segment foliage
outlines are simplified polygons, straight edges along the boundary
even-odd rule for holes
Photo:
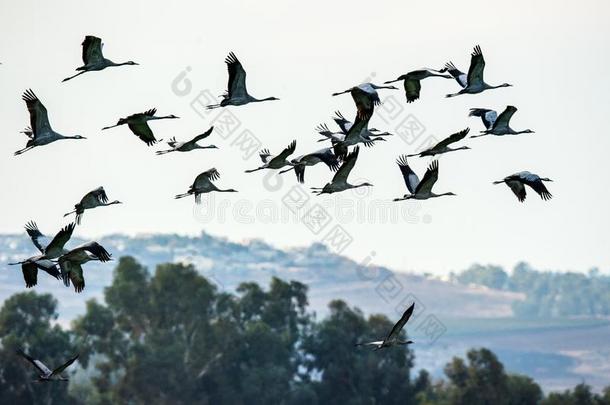
[[[474,265],[455,276],[456,281],[466,284],[474,283],[492,288],[524,293],[527,298],[523,301],[516,301],[513,306],[514,313],[518,316],[544,318],[574,316],[610,316],[610,276],[603,276],[596,270],[591,270],[588,274],[569,272],[564,273],[537,271],[525,263],[519,263],[509,276],[501,267]]]
[[[474,405],[483,404],[516,405],[541,403],[542,393],[538,385],[526,376],[508,374],[493,353],[486,349],[470,350],[465,359],[455,358],[445,368],[446,379],[435,381],[425,369],[413,376],[413,352],[405,347],[376,351],[353,345],[358,342],[385,337],[395,321],[379,315],[365,316],[358,310],[339,300],[329,303],[330,315],[319,322],[307,310],[307,286],[298,282],[286,282],[274,277],[266,290],[255,283],[242,283],[234,293],[220,291],[191,266],[176,264],[158,265],[153,275],[131,257],[123,257],[116,267],[112,284],[105,289],[103,302],[88,301],[85,314],[75,320],[69,330],[57,326],[57,302],[49,295],[38,295],[33,292],[17,294],[5,301],[0,313],[0,403],[169,404],[325,404],[329,403],[370,404]],[[72,377],[69,387],[63,383],[31,383],[36,376],[34,367],[15,355],[15,349],[21,345],[52,368],[78,351],[80,361],[65,372]],[[610,390],[603,396],[594,394],[583,384],[570,391],[550,395],[542,401],[544,405],[564,404],[609,405]]]

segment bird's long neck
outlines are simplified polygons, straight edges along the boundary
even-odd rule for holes
[[[117,200],[113,201],[108,203],[102,204],[106,206],[117,204],[121,204],[121,202]]]
[[[512,131],[516,134],[518,134],[531,133],[532,131],[528,129],[524,129],[526,130],[516,131]]]
[[[485,88],[488,89],[495,89],[500,88],[507,87],[509,86],[505,83],[497,85],[490,85],[486,83],[485,84]]]
[[[173,116],[170,115],[166,116],[153,116],[147,119],[150,120],[154,120],[169,119],[176,118]]]
[[[261,99],[257,99],[253,97],[252,100],[252,102],[258,102],[269,101],[276,100],[276,98],[274,97],[269,97]]]
[[[395,87],[393,86],[384,86],[382,85],[378,86],[376,85],[372,88],[377,89],[395,89]]]

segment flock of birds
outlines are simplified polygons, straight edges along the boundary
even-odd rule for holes
[[[488,90],[511,86],[510,84],[490,85],[484,81],[485,61],[480,46],[475,46],[467,73],[461,72],[451,61],[439,70],[429,68],[411,71],[381,85],[364,83],[331,95],[351,94],[356,107],[354,122],[350,121],[338,110],[333,118],[339,130],[333,131],[324,123],[315,128],[321,138],[318,142],[331,142],[328,147],[290,159],[296,150],[296,139],[275,156],[267,148],[260,151],[261,166],[245,171],[249,173],[266,169],[277,170],[281,173],[294,171],[298,182],[305,183],[305,169],[323,162],[334,174],[331,180],[321,187],[312,187],[312,192],[318,194],[330,194],[361,187],[370,187],[371,183],[350,184],[348,178],[358,159],[361,144],[370,148],[393,134],[369,127],[369,122],[381,101],[378,90],[399,90],[390,83],[402,81],[407,104],[420,99],[421,83],[424,79],[435,77],[456,80],[460,90],[445,97],[454,97],[465,94],[477,94]],[[86,287],[82,265],[90,261],[111,261],[111,254],[97,242],[91,241],[69,249],[65,247],[86,210],[122,203],[109,200],[102,186],[85,195],[67,215],[76,214],[75,221],[64,227],[50,240],[42,234],[35,222],[29,222],[25,228],[39,254],[13,264],[21,265],[26,287],[36,286],[39,269],[80,292]],[[432,157],[446,153],[471,149],[467,146],[452,147],[468,136],[470,129],[466,128],[447,137],[436,144],[418,153],[398,156],[397,163],[409,193],[393,201],[413,199],[422,200],[444,196],[455,196],[452,192],[436,193],[432,190],[439,176],[439,160],[432,160],[421,180],[411,168],[407,159],[413,157]],[[25,147],[14,154],[20,155],[34,148],[67,139],[86,139],[80,135],[62,135],[52,129],[45,106],[32,90],[28,88],[22,96],[30,115],[30,125],[23,132],[29,139]],[[276,96],[257,99],[248,93],[246,85],[246,72],[236,55],[232,51],[225,60],[229,76],[227,90],[219,104],[208,105],[210,109],[276,100]],[[502,113],[482,108],[471,108],[469,116],[481,118],[485,129],[469,137],[515,135],[535,132],[529,129],[516,131],[510,127],[510,120],[518,108],[509,105]],[[113,67],[138,64],[132,61],[117,63],[103,57],[101,38],[87,35],[82,45],[83,65],[75,69],[78,73],[63,80],[68,81],[86,73]],[[149,146],[159,143],[149,125],[150,121],[180,118],[172,114],[160,116],[154,108],[141,113],[137,113],[119,119],[116,124],[101,129],[105,130],[126,125],[132,133]],[[526,197],[526,186],[531,187],[544,201],[552,197],[544,183],[552,180],[524,171],[506,177],[492,184],[505,183],[522,203]],[[197,204],[201,202],[201,195],[210,192],[236,192],[235,188],[221,189],[213,183],[221,177],[216,167],[200,173],[186,192],[175,196],[176,199],[193,195]],[[207,131],[181,143],[172,137],[167,143],[169,148],[157,151],[157,156],[173,152],[188,152],[200,149],[217,149],[215,145],[201,145],[213,132],[214,126]],[[407,309],[386,338],[382,340],[357,344],[373,346],[377,349],[413,343],[399,339],[399,334],[414,311],[414,304]],[[61,374],[78,356],[52,371],[39,361],[18,351],[40,371],[39,381],[62,380]]]

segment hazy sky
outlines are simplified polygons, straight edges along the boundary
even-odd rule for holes
[[[610,136],[607,127],[610,103],[608,1],[421,2],[383,1],[319,2],[249,1],[177,3],[150,1],[86,3],[71,1],[3,3],[0,18],[3,36],[0,47],[0,129],[2,209],[0,232],[20,232],[24,223],[32,218],[49,234],[69,220],[61,217],[88,191],[103,184],[111,199],[120,199],[126,204],[87,212],[78,234],[93,237],[109,233],[172,232],[197,235],[201,230],[237,241],[260,238],[281,247],[302,246],[321,239],[338,223],[354,238],[344,253],[360,261],[375,250],[374,262],[402,270],[442,272],[461,269],[474,262],[511,265],[524,259],[541,268],[584,270],[596,265],[607,272],[610,266],[607,231],[610,221],[608,181]],[[397,136],[373,148],[362,150],[350,180],[371,182],[375,186],[361,194],[347,192],[325,200],[330,224],[316,235],[288,213],[281,200],[296,183],[293,174],[287,175],[277,191],[264,184],[265,172],[242,173],[259,164],[257,155],[245,160],[238,139],[244,129],[275,153],[297,138],[297,155],[321,148],[313,128],[339,109],[351,119],[355,109],[350,96],[330,97],[331,93],[370,79],[378,83],[423,66],[439,68],[449,60],[467,72],[472,46],[481,44],[487,63],[485,79],[492,84],[511,82],[515,87],[445,100],[444,94],[458,90],[456,82],[442,79],[424,80],[421,100],[407,106],[402,92],[383,91],[382,96],[393,96],[370,122],[373,127],[394,132],[405,128],[400,123],[418,121],[425,129],[416,142],[406,142]],[[248,89],[256,97],[276,96],[282,100],[227,109],[241,124],[234,133],[214,134],[208,140],[221,148],[155,157],[156,147],[148,147],[123,127],[101,132],[120,117],[155,107],[161,115],[176,114],[182,119],[151,123],[157,137],[187,139],[207,129],[215,119],[220,127],[222,109],[202,117],[190,105],[201,90],[216,96],[225,91],[227,76],[224,57],[234,50],[248,73]],[[473,149],[442,156],[437,192],[453,191],[459,196],[391,206],[387,201],[406,192],[395,158],[401,153],[411,153],[430,135],[442,137],[469,126],[477,133],[482,127],[480,120],[467,117],[469,107],[503,108],[509,104],[519,108],[512,121],[513,128],[533,128],[537,133],[518,137],[467,139]],[[46,106],[54,129],[63,134],[83,134],[88,140],[59,142],[16,157],[11,155],[28,140],[18,132],[30,123],[21,93],[31,87]],[[215,194],[213,217],[206,211],[194,211],[194,199],[173,200],[173,195],[185,191],[198,173],[213,167],[221,171],[218,187],[239,189],[239,194]],[[86,74],[64,84],[59,82],[81,64],[81,42],[87,33],[103,38],[105,56],[115,61],[133,60],[141,64]],[[530,191],[525,204],[520,204],[506,186],[493,186],[491,182],[524,169],[556,180],[548,185],[555,198],[546,203]],[[306,170],[306,187],[323,185],[332,175],[325,167],[317,166]],[[385,222],[370,215],[380,206],[404,209],[407,215]],[[191,92],[176,94],[171,85],[186,68]],[[421,177],[429,160],[412,158],[411,165]],[[358,203],[353,216],[345,206]]]

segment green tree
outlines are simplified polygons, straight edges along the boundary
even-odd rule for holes
[[[50,294],[39,295],[34,292],[27,292],[13,295],[5,301],[0,312],[0,404],[15,404],[74,403],[68,393],[68,385],[64,383],[39,383],[34,381],[38,378],[38,371],[29,363],[15,353],[17,348],[22,348],[34,357],[39,359],[51,369],[62,364],[77,352],[72,341],[70,332],[64,330],[58,325],[52,323],[58,319],[57,302]],[[65,374],[73,372],[75,366],[72,366]]]
[[[329,304],[330,316],[319,323],[304,344],[306,351],[311,354],[308,365],[310,372],[320,376],[320,380],[314,384],[320,403],[338,403],[361,404],[379,403],[388,404],[415,404],[415,391],[410,382],[410,373],[413,363],[413,356],[410,349],[403,347],[380,350],[374,352],[366,348],[354,348],[355,343],[367,339],[384,337],[394,324],[384,316],[375,315],[366,320],[359,310],[350,308],[344,301],[334,301]]]

